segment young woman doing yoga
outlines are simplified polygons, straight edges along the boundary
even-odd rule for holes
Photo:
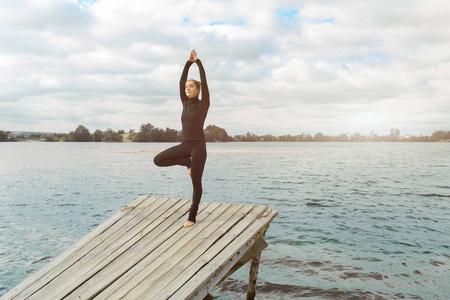
[[[181,116],[182,127],[181,144],[170,148],[156,155],[153,162],[158,166],[163,167],[177,165],[186,166],[192,179],[193,189],[192,203],[188,219],[184,224],[185,228],[192,226],[195,222],[199,204],[202,194],[202,176],[207,155],[205,139],[203,129],[204,123],[210,104],[210,98],[204,69],[201,62],[197,57],[196,51],[192,49],[189,59],[186,63],[180,79],[180,96],[183,108]],[[190,66],[195,62],[199,68],[200,78],[200,82],[192,79],[186,80]],[[198,98],[200,91],[202,92],[202,100]]]

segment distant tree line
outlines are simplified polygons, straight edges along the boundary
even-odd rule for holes
[[[233,141],[234,139],[228,135],[228,134],[225,129],[219,127],[215,125],[208,125],[204,131],[205,135],[205,138],[206,142],[224,142]]]
[[[9,136],[10,132],[6,132],[2,130],[1,132],[0,130],[0,142],[8,141],[9,140]]]
[[[0,142],[11,141],[16,141],[35,140],[53,142],[58,141],[63,138],[64,134],[52,133],[35,133],[27,135],[15,135],[13,134],[9,131],[4,131],[0,130]]]
[[[179,139],[179,135],[177,130],[168,128],[164,129],[156,128],[152,124],[148,123],[146,124],[142,124],[139,133],[130,132],[130,136],[129,139],[134,142],[175,142]]]
[[[336,136],[328,136],[320,132],[312,136],[309,134],[275,136],[267,134],[261,136],[248,132],[244,135],[228,136],[226,130],[215,125],[208,125],[204,130],[206,142],[229,142],[233,141],[240,142],[431,142],[450,141],[450,131],[445,131],[441,130],[433,132],[432,136],[400,136],[400,130],[396,128],[392,128],[389,135],[383,136],[377,135],[372,130],[368,136],[358,133],[343,133]],[[7,141],[17,141],[29,139],[51,142],[57,141],[78,142],[123,142],[125,134],[128,141],[137,142],[181,142],[181,132],[171,128],[161,129],[156,127],[149,123],[142,124],[139,133],[131,129],[127,135],[124,130],[113,131],[110,127],[105,132],[98,129],[92,134],[85,126],[79,125],[74,131],[70,131],[69,134],[59,134],[55,133],[43,134],[32,134],[28,136],[16,136],[7,131],[0,130],[0,142]]]
[[[430,136],[411,136],[413,135],[400,136],[400,130],[396,128],[392,128],[389,135],[383,136],[379,136],[372,131],[368,136],[357,133],[352,134],[348,133],[342,133],[336,136],[328,136],[320,132],[312,136],[308,134],[290,135],[275,136],[268,134],[259,136],[255,134],[248,132],[244,135],[235,135],[232,139],[233,141],[254,142],[431,142],[450,141],[450,131],[436,131]]]
[[[139,132],[135,133],[130,131],[129,139],[134,142],[177,142],[181,141],[181,132],[170,128],[162,129],[154,127],[152,124],[148,123],[146,124],[142,124]],[[215,125],[208,125],[204,131],[205,137],[206,142],[225,142],[230,141],[233,139],[227,134],[226,130]]]
[[[85,126],[79,125],[75,131],[70,131],[68,135],[65,135],[62,140],[72,142],[123,142],[123,137],[124,131],[120,130],[116,132],[109,128],[105,131],[98,129],[92,134],[90,132]]]
[[[181,141],[181,132],[174,129],[167,128],[165,129],[158,128],[148,122],[147,124],[142,124],[138,133],[131,129],[127,135],[127,140],[134,142],[177,142]],[[120,130],[116,132],[109,128],[104,132],[98,129],[92,134],[90,132],[85,126],[79,125],[74,132],[73,130],[67,135],[63,137],[62,141],[83,142],[122,142],[125,134],[124,130]],[[215,125],[208,125],[204,131],[205,135],[205,140],[208,142],[225,142],[234,140],[227,134],[226,130]]]
[[[53,133],[35,133],[24,135],[14,135],[9,132],[0,131],[0,141],[17,141],[34,140],[50,142],[57,142],[61,141],[68,142],[121,142],[124,131],[120,130],[116,132],[109,128],[104,132],[98,129],[92,135],[90,132],[85,126],[79,125],[75,131],[70,131],[69,134]]]

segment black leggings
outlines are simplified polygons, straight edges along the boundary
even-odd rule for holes
[[[202,176],[206,159],[207,158],[206,145],[204,141],[182,141],[182,143],[165,150],[156,155],[154,159],[154,162],[157,166],[164,167],[176,165],[186,166],[187,168],[191,168],[191,173],[193,188],[193,194],[191,207],[188,220],[194,222],[196,221],[196,216],[202,193]]]

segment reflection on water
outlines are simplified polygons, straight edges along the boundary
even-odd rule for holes
[[[263,252],[257,286],[257,299],[292,299],[300,297],[314,297],[318,299],[416,299],[445,298],[448,290],[450,265],[450,238],[448,234],[450,217],[450,144],[435,143],[207,143],[208,155],[204,177],[204,201],[267,205],[279,211],[266,236],[270,247]],[[153,156],[173,144],[39,143],[1,143],[0,148],[0,199],[2,207],[0,225],[0,295],[40,268],[123,206],[143,194],[187,198],[191,197],[191,183],[184,167],[158,168],[153,165]],[[248,278],[248,269],[246,265],[212,292],[221,299],[243,298]]]

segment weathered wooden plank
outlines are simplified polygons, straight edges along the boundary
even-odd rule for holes
[[[222,251],[210,261],[204,263],[207,263],[205,267],[200,270],[196,275],[186,282],[184,286],[173,295],[170,299],[199,299],[207,295],[221,279],[245,253],[259,236],[265,231],[268,224],[278,213],[276,211],[272,211],[265,217],[261,217],[257,219],[246,229],[244,233],[238,236]]]
[[[152,275],[151,281],[147,281],[142,285],[147,289],[139,296],[147,295],[145,299],[165,299],[163,295],[159,293],[167,287],[167,289],[171,289],[173,294],[188,279],[196,272],[195,262],[200,256],[204,254],[207,249],[217,242],[237,223],[242,220],[253,207],[254,206],[239,206],[235,205],[234,207],[238,210],[232,216],[225,220],[218,219],[211,225],[215,225],[214,231],[207,237],[203,239],[197,238],[197,242],[191,241],[196,244],[196,248],[189,253],[184,253],[182,261],[172,262],[171,260],[166,266],[165,274],[159,278],[153,274]]]
[[[266,231],[269,225],[270,221],[267,223],[259,230],[256,230],[257,232],[252,239],[242,246],[239,250],[230,260],[231,264],[222,264],[218,269],[217,273],[213,276],[211,278],[206,284],[198,288],[196,292],[186,299],[200,300],[217,285],[221,278],[226,274],[229,269],[229,266],[233,264],[234,262],[239,261],[240,257],[242,257],[242,253],[248,251],[248,247],[254,243],[257,238]],[[266,214],[265,216],[271,217],[271,221],[279,213],[271,210],[270,214]],[[234,245],[237,246],[241,241]],[[225,254],[222,253],[218,255]],[[206,290],[206,292],[203,291]]]
[[[112,242],[118,238],[117,232],[120,232],[121,228],[128,228],[140,213],[148,207],[153,206],[158,207],[165,201],[157,201],[162,199],[160,198],[148,198],[136,206],[131,209],[124,209],[128,211],[126,215],[102,233],[90,241],[81,249],[61,264],[61,266],[56,267],[44,277],[39,280],[45,282],[45,284],[41,283],[41,286],[45,287],[44,291],[35,290],[32,294],[27,295],[27,297],[33,295],[34,298],[38,299],[49,290],[54,293],[59,289],[64,288],[64,285],[60,283],[64,280],[71,280],[69,274],[75,270],[77,270],[94,256],[99,253]]]
[[[256,206],[247,212],[243,212],[243,218],[229,230],[215,243],[209,248],[186,269],[178,274],[179,275],[168,284],[153,298],[156,299],[167,299],[175,293],[172,285],[175,282],[182,282],[182,283],[190,281],[194,275],[196,279],[200,270],[221,251],[229,244],[256,220],[258,215],[262,214],[267,208],[267,206]],[[174,299],[178,299],[176,296]]]
[[[96,246],[92,245],[89,252],[84,253],[81,257],[74,257],[74,262],[54,279],[46,285],[44,289],[36,292],[31,298],[40,299],[44,296],[58,298],[58,295],[65,294],[67,290],[71,290],[83,282],[88,275],[86,275],[94,270],[98,270],[101,266],[102,261],[123,245],[126,241],[136,239],[135,235],[143,228],[141,221],[148,216],[154,213],[158,216],[162,214],[168,209],[177,203],[177,199],[171,199],[165,198],[158,201],[144,202],[133,210],[127,223],[117,226],[115,231],[108,235],[100,237],[96,242]],[[125,241],[121,240],[125,235]],[[108,258],[114,260],[114,256]],[[116,256],[121,255],[118,252]]]
[[[123,258],[128,255],[129,252],[143,241],[148,241],[154,238],[159,234],[158,227],[163,222],[169,226],[184,216],[189,210],[189,200],[178,200],[173,202],[168,201],[169,209],[165,210],[162,208],[157,210],[158,218],[149,217],[149,224],[144,223],[136,229],[142,229],[134,231],[127,239],[118,239],[116,244],[109,249],[112,251],[106,251],[105,255],[99,255],[95,258],[99,259],[93,263],[91,267],[83,270],[83,272],[77,272],[65,285],[64,289],[58,291],[54,296],[59,299],[65,297],[68,299],[75,297],[82,291],[87,289],[95,283],[99,284],[102,282],[97,280],[101,275],[105,273],[105,268],[118,263],[122,263]],[[133,260],[130,260],[124,263],[129,263]],[[93,292],[97,293],[98,291]]]
[[[99,272],[90,274],[96,278],[92,280],[86,281],[69,295],[67,295],[67,299],[78,299],[78,297],[85,299],[91,299],[96,296],[102,291],[124,275],[131,269],[135,267],[141,260],[154,251],[158,251],[161,244],[163,244],[175,234],[182,229],[182,225],[185,221],[185,217],[190,207],[185,207],[184,211],[180,213],[178,212],[174,214],[176,218],[172,217],[164,220],[149,234],[143,236],[139,243],[136,243],[121,254],[119,258],[111,261]],[[199,206],[199,220],[205,217],[203,211],[206,206]],[[221,204],[211,204],[209,206],[218,206]]]
[[[221,269],[217,270],[213,277],[204,283],[203,285],[197,286],[195,290],[193,290],[187,298],[179,298],[175,295],[169,299],[180,299],[199,300],[203,300],[217,284],[220,280],[219,278],[223,277],[227,271],[227,267],[235,264],[240,259],[243,254],[242,253],[246,252],[251,246],[251,242],[243,245],[238,252],[233,256],[229,258],[226,265]]]
[[[2,296],[1,300],[20,299],[25,299],[28,294],[32,293],[46,283],[41,281],[43,277],[50,277],[48,273],[61,266],[66,266],[66,261],[75,255],[89,244],[93,240],[100,235],[101,235],[125,216],[129,214],[133,210],[128,210],[126,211],[120,211],[116,213],[92,231],[51,261],[45,266],[30,276],[18,285]],[[128,205],[137,206],[149,198],[157,198],[143,195],[133,201]]]
[[[144,299],[148,300],[171,299],[203,299],[214,287],[217,283],[227,277],[251,258],[258,259],[255,253],[260,253],[267,245],[262,237],[270,222],[278,213],[263,206],[238,205],[215,203],[201,203],[195,226],[186,229],[181,227],[190,208],[190,201],[179,199],[165,199],[147,196],[142,196],[130,203],[43,268],[6,294],[0,299],[94,299]],[[250,273],[249,298],[254,297],[254,289],[258,262],[253,262]]]
[[[168,239],[162,243],[151,253],[145,257],[131,269],[114,283],[109,291],[105,291],[104,295],[99,295],[99,299],[105,298],[107,293],[109,297],[113,296],[118,298],[125,297],[125,295],[143,280],[155,269],[159,267],[163,263],[174,253],[187,243],[199,232],[204,229],[206,225],[210,224],[209,220],[215,218],[228,209],[232,205],[226,204],[211,204],[204,212],[197,215],[197,223],[191,228],[179,230]]]
[[[183,258],[192,257],[192,260],[199,256],[215,241],[220,237],[218,229],[228,230],[235,222],[236,218],[232,218],[241,210],[242,206],[236,205],[231,205],[228,209],[215,218],[209,218],[207,222],[201,222],[195,230],[191,230],[186,235],[184,241],[179,240],[177,247],[172,247],[171,250],[165,253],[160,258],[165,262],[157,268],[153,268],[152,272],[148,274],[146,278],[142,281],[126,295],[123,299],[133,299],[144,298],[148,299],[151,295],[155,295],[159,286],[161,288],[165,286],[178,274],[171,268],[187,266]],[[241,214],[238,218],[242,218]],[[179,286],[183,285],[180,282]],[[230,222],[226,221],[233,220]],[[202,224],[204,228],[202,229]]]
[[[255,242],[252,246],[241,258],[233,267],[221,280],[218,284],[227,278],[244,265],[254,257],[266,248],[268,245],[263,236],[260,236]]]

